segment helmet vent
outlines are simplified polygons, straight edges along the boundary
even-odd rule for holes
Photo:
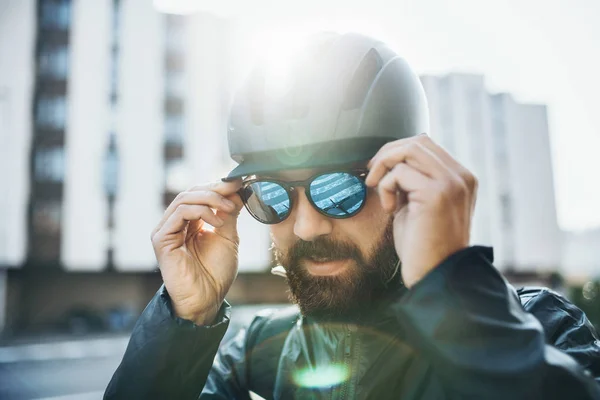
[[[382,62],[381,58],[375,49],[372,48],[365,56],[355,71],[347,89],[342,109],[347,110],[361,107],[369,90],[378,74],[382,68]]]
[[[264,74],[255,72],[249,81],[247,93],[247,100],[249,108],[250,118],[253,124],[258,125],[264,125],[264,113],[265,91],[265,79]]]
[[[307,66],[306,71],[296,79],[292,89],[289,94],[287,100],[289,118],[296,119],[301,119],[307,116],[310,108],[309,101],[310,80],[313,76],[311,66]]]

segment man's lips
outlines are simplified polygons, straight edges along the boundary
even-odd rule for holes
[[[305,260],[306,269],[311,275],[320,276],[330,276],[337,275],[341,273],[346,269],[348,265],[349,259],[327,260],[317,260],[309,258]]]

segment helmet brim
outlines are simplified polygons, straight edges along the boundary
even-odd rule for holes
[[[326,169],[351,167],[367,163],[385,143],[395,140],[395,138],[386,137],[384,138],[357,138],[313,144],[309,146],[301,146],[258,153],[250,154],[222,180],[231,181],[248,176],[267,174],[286,170],[322,168]]]

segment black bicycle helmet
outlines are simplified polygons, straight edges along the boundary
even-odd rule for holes
[[[382,42],[360,34],[347,34],[321,33],[310,38],[292,60],[288,84],[280,93],[273,95],[269,89],[272,79],[278,79],[259,63],[253,70],[235,97],[230,113],[228,128],[229,155],[239,164],[224,180],[288,169],[334,167],[367,161],[387,142],[416,135],[428,131],[429,118],[426,97],[419,79],[404,60]]]

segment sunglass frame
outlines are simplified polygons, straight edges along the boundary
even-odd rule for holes
[[[268,225],[274,225],[285,221],[291,213],[296,201],[296,187],[301,187],[305,189],[306,196],[313,208],[321,214],[330,218],[339,219],[344,219],[352,217],[358,214],[363,208],[366,202],[368,189],[365,183],[366,177],[369,171],[366,169],[362,168],[360,169],[338,169],[327,171],[322,171],[304,180],[292,181],[287,181],[270,178],[255,178],[244,180],[241,187],[237,192],[241,199],[246,209],[254,219],[262,223]],[[310,193],[310,186],[314,180],[324,175],[332,174],[335,173],[345,173],[357,177],[363,188],[364,192],[364,198],[358,209],[349,215],[343,215],[337,216],[328,214],[327,212],[320,209],[314,202]],[[260,218],[251,210],[243,193],[246,188],[252,184],[261,182],[265,182],[277,184],[284,188],[289,198],[290,206],[290,211],[280,221],[272,222],[264,221]]]

